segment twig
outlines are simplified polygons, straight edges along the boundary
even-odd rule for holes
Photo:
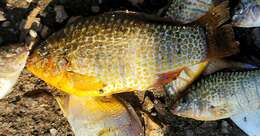
[[[30,29],[33,23],[36,18],[36,16],[42,12],[43,12],[43,11],[48,5],[51,1],[52,0],[42,0],[40,1],[39,1],[36,7],[32,10],[27,18],[26,22],[24,26],[25,31],[26,30]]]

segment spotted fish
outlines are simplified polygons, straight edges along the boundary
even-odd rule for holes
[[[149,20],[149,17],[141,16],[136,13],[114,12],[86,18],[65,28],[59,32],[52,35],[35,50],[29,58],[27,68],[33,73],[48,83],[66,92],[82,96],[103,96],[122,92],[138,90],[144,90],[152,88],[157,84],[161,84],[163,80],[171,80],[174,73],[173,71],[179,70],[186,66],[193,65],[207,60],[208,52],[207,36],[204,28],[196,25],[189,26],[172,24],[168,22],[159,22],[155,20]]]
[[[202,79],[190,87],[188,90],[189,93],[180,99],[175,105],[172,111],[175,114],[180,116],[185,117],[191,118],[199,120],[216,120],[230,117],[242,113],[253,112],[260,108],[260,70],[252,70],[254,71],[238,72],[219,72],[211,75]]]

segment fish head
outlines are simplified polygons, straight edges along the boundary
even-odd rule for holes
[[[27,69],[31,72],[36,76],[43,80],[50,85],[51,85],[64,92],[78,96],[102,96],[106,95],[108,94],[106,93],[110,91],[104,91],[104,83],[95,77],[91,76],[87,74],[82,73],[72,68],[76,67],[72,65],[74,65],[74,61],[64,55],[64,48],[60,48],[60,50],[55,49],[55,51],[53,51],[53,46],[52,48],[50,43],[50,45],[39,46],[38,48],[33,51],[28,60],[27,67]]]
[[[27,58],[29,54],[29,49],[25,46],[21,44],[11,44],[13,45],[4,46],[0,47],[0,99],[7,95],[11,90],[11,89],[14,85],[18,79],[19,76],[25,65]]]
[[[232,17],[233,25],[237,27],[259,27],[260,25],[260,3],[254,2],[244,2],[246,1],[242,2],[236,7],[234,12],[234,16]]]
[[[231,103],[225,102],[225,101],[217,103],[206,101],[208,100],[204,100],[196,99],[197,98],[192,99],[185,97],[184,97],[180,99],[180,100],[176,102],[175,106],[171,110],[173,114],[183,117],[195,119],[195,120],[212,121],[230,117],[232,115],[236,112],[235,109],[232,109]]]

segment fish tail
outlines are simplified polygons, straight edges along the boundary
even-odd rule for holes
[[[215,29],[208,27],[207,32],[208,49],[208,53],[207,57],[208,59],[221,58],[227,57],[238,53],[240,51],[239,46],[239,42],[235,40],[235,37],[232,25],[228,24],[226,24],[222,26],[216,29]]]
[[[225,57],[230,56],[239,52],[238,44],[239,44],[235,39],[235,38],[233,30],[232,25],[226,24],[225,23],[230,20],[229,3],[229,1],[225,0],[216,6],[210,9],[208,13],[200,18],[194,23],[201,25],[205,27],[207,31],[208,49],[208,58],[221,58]]]

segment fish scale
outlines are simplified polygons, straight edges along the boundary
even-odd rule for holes
[[[186,91],[190,92],[185,96],[178,102],[176,104],[173,113],[177,115],[196,119],[201,120],[215,120],[229,117],[244,112],[254,111],[260,108],[260,75],[260,70],[254,70],[256,71],[238,72],[219,72],[202,79],[196,83],[189,89]]]
[[[214,0],[171,0],[170,6],[169,7],[166,12],[166,16],[170,17],[174,20],[177,21],[184,23],[189,23],[194,21],[198,19],[207,13],[211,7],[212,8],[214,5]]]
[[[50,84],[67,92],[73,92],[79,95],[104,95],[122,92],[132,90],[145,90],[154,84],[158,78],[158,74],[176,70],[185,66],[196,64],[205,60],[207,56],[207,44],[205,31],[202,27],[196,26],[185,26],[175,25],[143,19],[133,14],[113,13],[86,18],[79,22],[69,26],[48,38],[46,44],[43,44],[34,51],[30,58],[27,66],[30,71]],[[85,79],[79,84],[81,89],[77,88],[76,82],[78,78],[74,83],[73,74],[80,74],[77,76]],[[70,71],[69,78],[63,74]],[[67,63],[58,63],[64,59]],[[53,71],[58,72],[55,76]],[[196,37],[191,40],[190,37]],[[66,84],[68,85],[65,89]]]

